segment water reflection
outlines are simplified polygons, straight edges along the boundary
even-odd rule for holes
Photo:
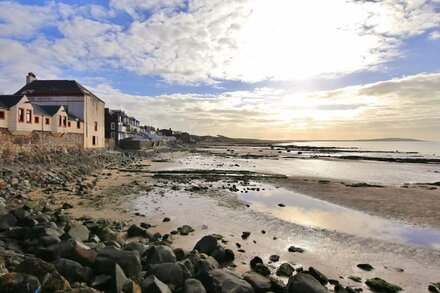
[[[246,193],[242,193],[241,198],[252,203],[253,208],[268,212],[277,217],[297,224],[322,228],[330,230],[336,230],[342,232],[365,237],[370,237],[388,241],[405,243],[418,246],[436,248],[440,248],[440,231],[414,227],[379,217],[370,215],[354,210],[309,197],[283,188],[275,188],[271,186],[264,185],[265,190],[259,192],[250,190]],[[283,203],[286,207],[279,207],[277,203]]]

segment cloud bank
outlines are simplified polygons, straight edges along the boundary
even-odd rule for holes
[[[335,90],[304,93],[293,93],[285,90],[266,88],[245,91],[225,92],[219,95],[196,95],[186,94],[164,95],[155,97],[127,95],[103,83],[92,90],[99,95],[113,108],[121,108],[145,122],[156,126],[184,130],[198,134],[220,134],[238,137],[258,137],[270,139],[348,139],[398,136],[440,140],[438,128],[440,124],[440,74],[421,74],[412,76],[364,85],[347,87]]]

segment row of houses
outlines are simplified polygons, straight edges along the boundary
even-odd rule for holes
[[[164,130],[158,133],[155,128],[150,126],[141,126],[140,121],[121,110],[112,110],[105,107],[105,102],[83,86],[74,80],[38,80],[33,72],[26,75],[26,84],[13,95],[0,95],[0,128],[7,129],[11,135],[27,135],[35,131],[49,132],[54,136],[62,136],[68,134],[81,134],[83,139],[83,148],[104,148],[106,144],[105,139],[113,140],[117,146],[121,141],[134,139],[143,140],[171,140],[170,130]]]

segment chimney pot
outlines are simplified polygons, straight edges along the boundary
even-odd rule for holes
[[[35,74],[31,72],[30,71],[26,77],[26,84],[30,84],[33,81],[37,79]]]

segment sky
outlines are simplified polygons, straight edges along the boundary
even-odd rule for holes
[[[106,107],[121,109],[140,120],[142,124],[185,131],[195,134],[270,139],[298,140],[313,139],[353,139],[395,137],[413,138],[440,141],[440,0],[173,0],[116,0],[0,1],[0,93],[11,94],[23,86],[27,72],[35,73],[38,79],[76,79],[106,102]]]

